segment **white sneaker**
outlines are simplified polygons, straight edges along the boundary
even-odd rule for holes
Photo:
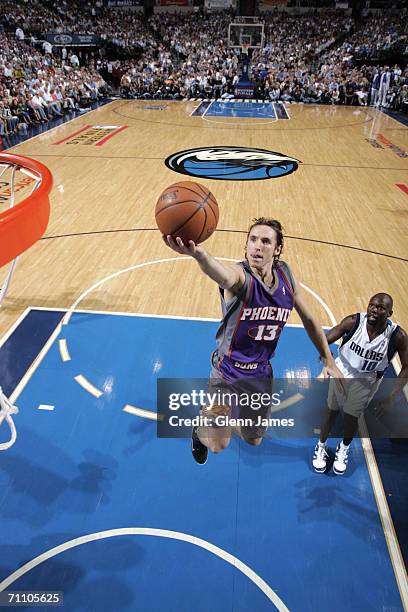
[[[347,468],[348,458],[349,446],[346,446],[341,443],[339,443],[336,449],[335,459],[333,465],[333,470],[335,474],[340,475],[344,474]]]
[[[315,448],[314,453],[312,464],[315,472],[321,473],[325,472],[327,465],[328,454],[326,448],[326,444],[322,445],[318,443]]]

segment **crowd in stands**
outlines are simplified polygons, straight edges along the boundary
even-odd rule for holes
[[[167,99],[233,97],[244,59],[228,45],[228,24],[232,21],[230,12],[173,14],[163,13],[144,19],[140,13],[109,9],[100,1],[83,3],[78,0],[62,0],[58,5],[48,0],[2,0],[2,13],[0,17],[0,134],[11,134],[75,111],[83,110],[109,93],[109,87],[101,75],[108,81],[116,75],[120,93],[123,97]],[[371,16],[359,24],[341,12],[333,11],[310,15],[295,15],[276,12],[262,15],[265,31],[263,48],[250,51],[250,79],[256,84],[255,97],[270,100],[340,104],[375,105],[408,111],[408,70],[404,65],[391,67],[375,65],[375,58],[397,45],[408,45],[401,21],[395,18]],[[47,34],[75,33],[96,35],[101,43],[91,51],[81,55],[74,49],[53,46],[46,38]],[[113,62],[100,51],[106,42],[127,50],[129,59]]]
[[[52,0],[30,0],[29,4],[23,0],[2,0],[2,14],[1,19],[7,30],[14,32],[18,27],[27,35],[36,39],[44,39],[46,34],[85,34],[98,36],[102,43],[110,42],[120,47],[129,49],[153,47],[156,42],[150,29],[138,13],[115,11],[105,6],[101,0],[83,2],[79,0],[64,0],[55,4]]]
[[[356,64],[355,60],[365,54],[375,57],[375,53],[385,52],[397,41],[405,40],[402,27],[395,18],[368,17],[361,26],[355,26],[350,18],[339,12],[294,16],[277,12],[263,15],[265,27],[264,48],[252,51],[250,80],[256,84],[255,98],[299,102],[366,105],[371,103],[389,107],[406,108],[406,88],[408,72],[397,65],[391,69],[386,96],[378,94],[383,69],[378,66]],[[239,78],[239,56],[228,45],[228,24],[231,20],[230,15],[219,13],[211,15],[162,15],[151,18],[150,24],[163,46],[154,53],[124,65],[125,72],[121,81],[121,90],[124,97],[165,98],[176,99],[188,97],[214,98],[233,97],[235,86]]]
[[[107,94],[107,87],[97,70],[91,66],[81,67],[64,60],[57,60],[21,41],[17,41],[15,36],[1,32],[0,37],[0,135],[5,136],[19,132],[24,133],[33,125],[38,125],[65,114],[86,109]]]
[[[404,30],[406,27],[406,20],[401,17],[390,16],[390,17],[385,16],[380,18],[377,16],[371,16],[364,21],[363,27],[358,28],[349,41],[350,46],[358,57],[365,59],[378,57],[381,53],[386,52],[394,47],[400,41],[407,45],[407,39]]]

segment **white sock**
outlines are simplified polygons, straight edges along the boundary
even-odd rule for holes
[[[321,442],[319,439],[318,443],[319,447],[323,447],[325,448],[327,443],[325,442]]]

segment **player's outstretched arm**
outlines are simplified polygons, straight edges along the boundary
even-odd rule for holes
[[[356,321],[357,314],[353,314],[346,317],[338,324],[331,329],[325,332],[326,338],[329,345],[338,340],[342,337],[347,333],[351,331]],[[329,374],[328,370],[325,365],[317,378],[326,378]],[[319,358],[322,360],[322,357]]]
[[[349,315],[345,317],[342,321],[331,329],[325,333],[328,344],[332,344],[338,340],[346,334],[351,331],[356,321],[356,314],[352,314],[354,315]]]
[[[178,236],[174,241],[171,235],[163,238],[166,244],[176,252],[180,254],[192,256],[195,259],[203,272],[218,284],[221,288],[229,290],[235,293],[241,289],[245,281],[245,276],[241,267],[236,265],[232,266],[227,266],[218,261],[212,256],[202,247],[191,241],[186,246]]]
[[[378,404],[376,411],[377,416],[381,416],[391,408],[400,392],[402,391],[407,383],[408,375],[408,334],[401,328],[396,332],[395,343],[395,347],[399,356],[401,364],[401,369],[397,377],[394,382],[392,391],[388,397]]]
[[[295,280],[294,306],[301,319],[306,331],[313,343],[316,347],[328,372],[333,378],[342,379],[343,375],[336,365],[332,356],[326,336],[322,328],[318,323],[312,314],[307,303],[302,294],[299,284]],[[343,386],[339,380],[339,382],[339,388]]]

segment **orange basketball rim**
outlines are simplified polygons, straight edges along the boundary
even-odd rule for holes
[[[0,214],[0,267],[10,262],[38,241],[43,235],[47,227],[50,214],[49,194],[53,183],[52,175],[49,169],[41,163],[27,157],[15,154],[0,153],[0,170],[11,166],[12,178],[9,191],[11,196],[11,203],[10,208]],[[30,195],[14,206],[14,176],[18,170],[35,181],[34,188]]]

